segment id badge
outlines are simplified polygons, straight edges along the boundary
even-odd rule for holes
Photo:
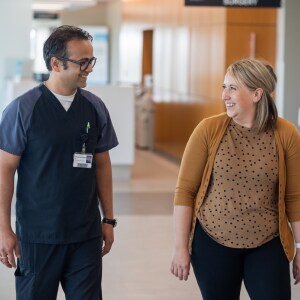
[[[74,153],[73,160],[73,167],[80,168],[90,168],[92,167],[93,155],[89,153]]]

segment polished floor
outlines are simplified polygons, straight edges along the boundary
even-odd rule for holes
[[[138,150],[136,154],[136,162],[132,170],[132,179],[128,181],[114,181],[114,202],[115,214],[118,219],[118,225],[115,230],[115,242],[111,252],[103,260],[103,294],[105,300],[202,300],[192,273],[187,282],[178,280],[170,274],[169,268],[172,251],[173,238],[172,233],[172,210],[173,192],[178,171],[178,165],[150,152]],[[15,300],[13,271],[0,267],[0,300]],[[292,283],[292,300],[300,300],[300,285],[295,287]],[[242,288],[241,300],[248,300],[249,298],[244,288]],[[60,288],[57,300],[65,299],[62,291]]]

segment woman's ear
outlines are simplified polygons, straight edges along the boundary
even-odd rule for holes
[[[257,88],[254,92],[253,96],[254,95],[253,101],[256,103],[259,102],[261,98],[263,93],[263,89],[261,88]]]

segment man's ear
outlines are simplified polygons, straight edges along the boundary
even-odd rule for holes
[[[50,63],[53,71],[60,72],[61,66],[62,66],[62,62],[57,58],[55,57],[51,57]]]
[[[262,96],[263,92],[264,92],[262,88],[257,88],[254,92],[253,96],[254,95],[253,101],[256,103],[259,102]]]

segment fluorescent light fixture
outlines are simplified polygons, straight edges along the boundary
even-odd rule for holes
[[[94,5],[98,2],[95,0],[68,0],[64,1],[64,0],[54,2],[50,0],[37,0],[32,3],[32,9],[35,11],[58,11],[66,9],[75,8],[82,8]]]
[[[70,7],[69,3],[55,2],[57,3],[33,3],[32,5],[32,9],[35,11],[57,11],[62,10],[66,8]]]

